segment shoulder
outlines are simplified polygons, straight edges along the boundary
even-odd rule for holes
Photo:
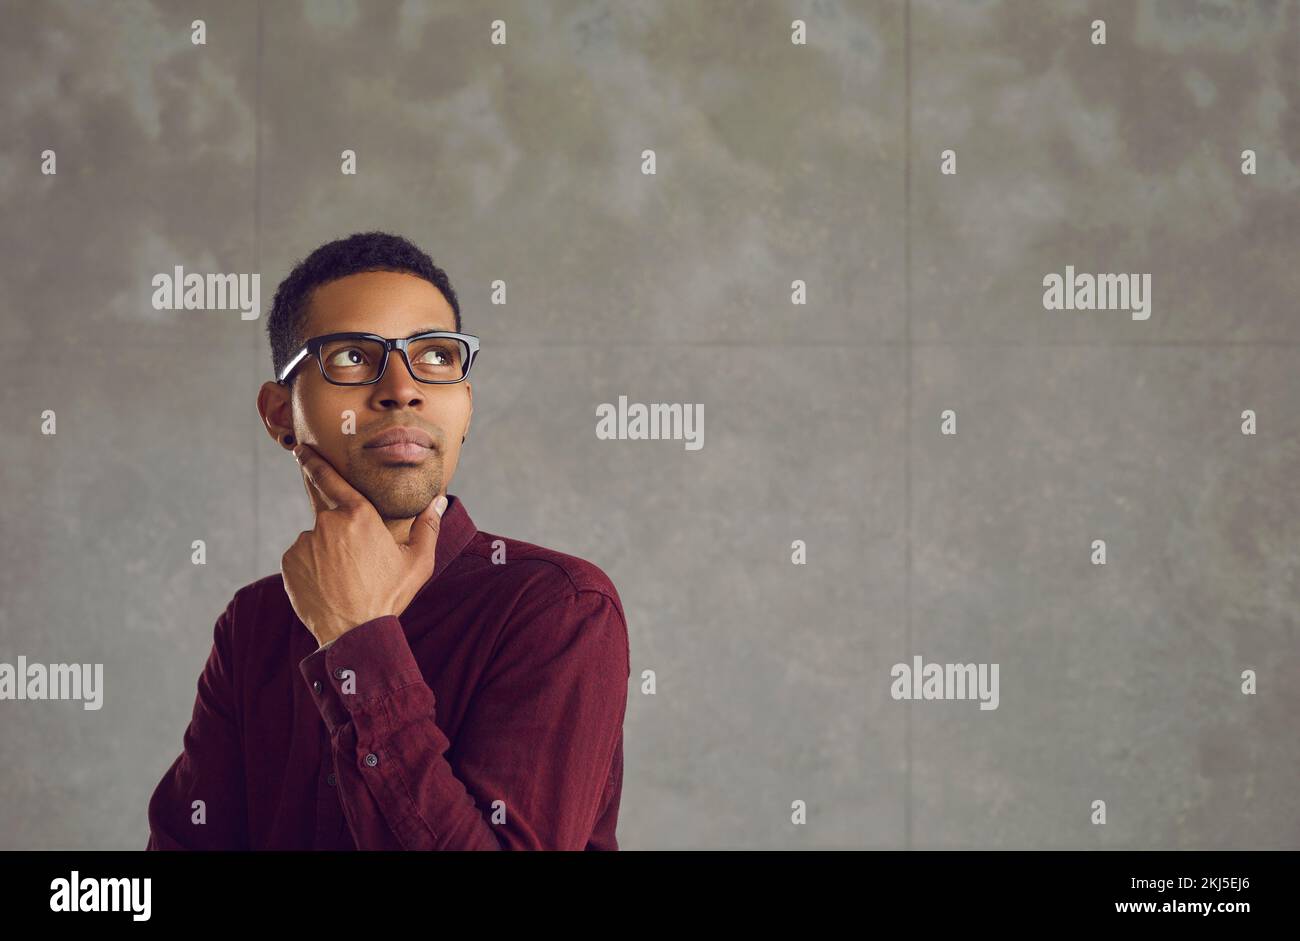
[[[230,608],[233,617],[239,620],[260,620],[270,615],[292,610],[281,573],[277,572],[243,586],[236,591],[230,603]]]
[[[281,632],[287,637],[294,622],[293,609],[284,587],[282,574],[277,572],[238,588],[217,621],[214,635],[216,642],[236,654],[246,653],[251,642],[277,641],[272,635]]]
[[[602,595],[623,618],[621,599],[611,579],[599,566],[587,559],[524,541],[487,532],[479,531],[463,553],[495,568],[505,590],[531,606],[544,605],[548,599],[557,601],[581,594]]]
[[[464,552],[495,571],[492,577],[500,579],[500,591],[511,603],[496,644],[498,652],[561,650],[604,658],[625,670],[631,670],[627,623],[621,599],[612,579],[596,564],[579,556],[480,530]]]

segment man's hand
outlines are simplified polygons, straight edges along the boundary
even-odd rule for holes
[[[317,515],[314,530],[302,532],[282,558],[282,575],[287,594],[297,615],[321,646],[357,626],[384,615],[400,615],[431,576],[435,565],[435,552],[441,517],[434,501],[412,521],[408,543],[397,543],[370,501],[360,494],[312,447],[300,444],[293,450],[301,465],[307,492]]]

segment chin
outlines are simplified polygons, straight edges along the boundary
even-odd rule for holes
[[[395,501],[391,500],[378,502],[371,500],[382,519],[397,520],[413,518],[428,507],[437,493],[431,490],[427,497],[410,498]]]
[[[379,503],[372,501],[375,508],[381,517],[387,520],[396,520],[412,518],[417,515],[428,506],[431,499],[422,503],[409,501]]]
[[[369,500],[381,517],[387,520],[396,520],[412,518],[427,508],[439,492],[439,482],[424,476],[417,480],[407,475],[397,478],[391,478],[385,481],[372,481],[367,487],[353,486]]]

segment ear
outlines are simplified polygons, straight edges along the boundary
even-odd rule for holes
[[[289,389],[275,382],[267,381],[260,387],[257,399],[257,408],[268,433],[279,445],[287,450],[292,450],[296,441],[294,433]],[[291,440],[285,441],[287,435]]]

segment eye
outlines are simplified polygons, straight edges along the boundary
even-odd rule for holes
[[[437,365],[444,365],[447,358],[447,354],[445,350],[435,347],[431,347],[422,352],[419,357],[420,361],[428,364]],[[429,359],[430,355],[442,357],[444,362],[437,362]]]
[[[328,365],[333,366],[352,366],[365,364],[365,352],[357,347],[348,347],[336,351],[330,354]]]

